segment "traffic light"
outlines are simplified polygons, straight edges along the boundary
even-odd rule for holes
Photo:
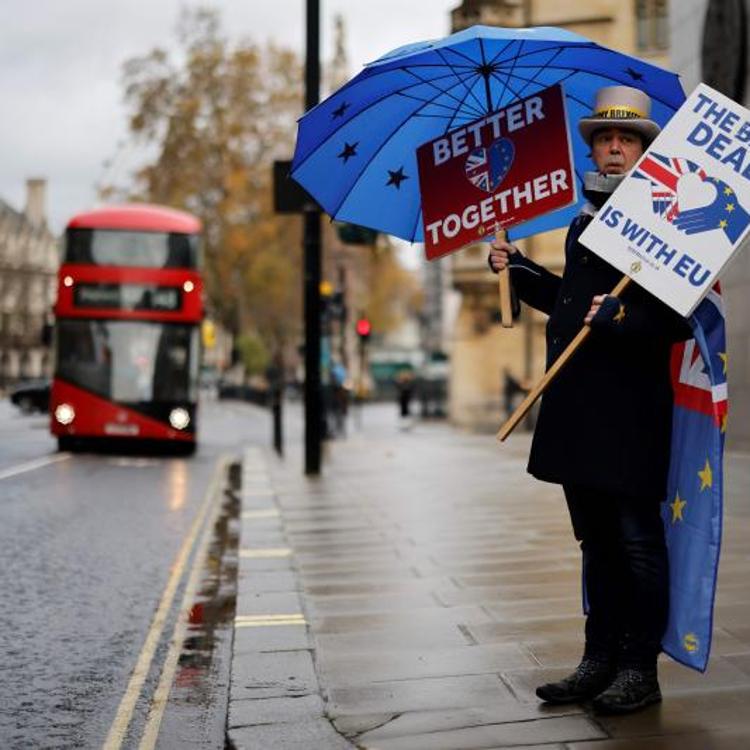
[[[360,317],[356,323],[356,332],[359,337],[361,342],[364,343],[369,339],[371,332],[371,324],[368,318],[364,317]]]

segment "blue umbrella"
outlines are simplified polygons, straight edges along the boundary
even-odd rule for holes
[[[643,90],[653,99],[651,118],[663,126],[686,98],[676,75],[622,53],[607,49],[576,33],[553,27],[515,29],[475,26],[437,41],[427,41],[398,48],[366,66],[357,76],[301,118],[291,174],[332,218],[378,230],[411,241],[423,241],[421,206],[416,155],[417,146],[555,84],[562,84],[571,125],[592,111],[596,90],[605,85],[629,85]],[[566,225],[581,207],[577,205],[542,216],[512,228],[508,235],[516,239]],[[592,168],[587,145],[576,131],[571,133],[577,179],[582,185],[584,172]]]

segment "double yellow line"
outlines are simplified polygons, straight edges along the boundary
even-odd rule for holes
[[[165,625],[179,584],[195,547],[196,551],[168,651],[157,688],[152,699],[146,724],[138,750],[152,750],[155,746],[161,722],[175,673],[188,622],[188,615],[195,597],[215,521],[222,505],[221,500],[222,479],[226,472],[229,459],[224,456],[218,463],[199,511],[179,551],[129,682],[103,746],[103,750],[119,750],[124,741]]]

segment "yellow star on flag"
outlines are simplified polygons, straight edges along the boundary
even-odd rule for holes
[[[680,521],[684,520],[682,513],[684,507],[688,502],[681,500],[677,492],[673,503],[669,505],[672,509],[672,524],[679,520]]]
[[[728,354],[725,352],[719,352],[718,355],[721,360],[723,364],[723,374],[726,374],[727,372]]]
[[[727,413],[726,413],[721,416],[720,429],[721,434],[726,432],[726,431],[728,415]]]
[[[730,203],[729,203],[725,206],[727,212],[732,212],[735,208],[734,204]]]
[[[726,228],[726,227],[728,223],[726,220],[720,220],[719,225],[719,227],[723,229]]]
[[[712,473],[711,469],[710,464],[707,457],[704,468],[698,472],[698,475],[701,480],[701,485],[700,489],[701,491],[712,486]]]
[[[625,317],[625,310],[624,305],[620,304],[618,313],[614,316],[613,320],[618,323],[621,323]]]
[[[729,195],[733,194],[733,192],[729,186],[725,187],[724,192],[725,195]]]

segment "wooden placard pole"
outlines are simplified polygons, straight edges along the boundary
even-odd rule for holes
[[[502,327],[509,328],[513,327],[510,279],[509,269],[507,267],[498,273],[499,293],[501,320]],[[505,242],[507,239],[507,232],[496,223],[495,228],[495,239]]]
[[[501,428],[497,434],[497,440],[504,441],[526,414],[534,403],[542,394],[552,380],[576,350],[588,336],[591,330],[588,324],[584,326],[559,357],[555,361],[540,380]],[[610,293],[610,296],[619,296],[632,280],[629,276],[624,276]]]

